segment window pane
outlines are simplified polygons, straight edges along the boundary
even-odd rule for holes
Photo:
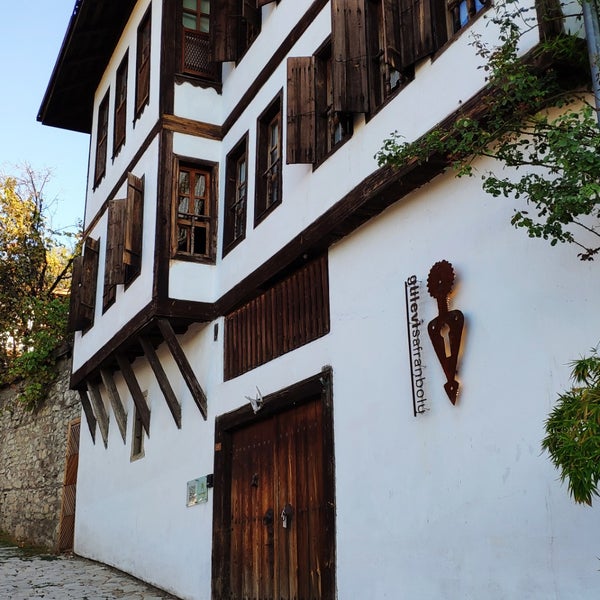
[[[183,227],[179,226],[177,232],[177,243],[178,251],[185,252],[189,252],[189,230],[187,227]]]
[[[184,196],[180,196],[179,199],[178,212],[183,213],[189,213],[189,200],[188,198]]]
[[[193,250],[194,254],[198,254],[203,255],[207,254],[207,232],[206,228],[202,227],[194,227],[194,246]]]
[[[200,24],[199,31],[203,33],[209,33],[210,31],[210,19],[207,17],[200,17]]]
[[[186,28],[195,30],[197,21],[196,22],[196,17],[197,16],[185,13],[183,15],[183,26]]]
[[[210,0],[201,0],[200,7],[200,11],[205,14],[210,14]]]
[[[196,215],[205,215],[205,201],[202,199],[196,199],[194,203],[194,211]]]
[[[201,174],[197,174],[195,184],[194,196],[199,197],[204,197],[206,192],[206,179],[205,175]]]
[[[185,9],[195,12],[197,11],[197,0],[183,0],[183,5],[184,9]]]
[[[190,192],[190,176],[189,172],[181,171],[179,177],[179,193],[188,195]]]

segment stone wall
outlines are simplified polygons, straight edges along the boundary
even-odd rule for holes
[[[11,387],[0,389],[0,530],[19,541],[54,549],[58,539],[68,426],[70,421],[80,416],[80,406],[77,394],[69,389],[70,360],[62,359],[57,366],[60,372],[43,405],[35,412],[24,411],[15,399],[16,390]]]

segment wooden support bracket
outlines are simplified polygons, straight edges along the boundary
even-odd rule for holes
[[[120,353],[116,353],[115,357],[128,388],[131,394],[143,427],[149,438],[150,416],[150,411],[145,398],[129,362],[127,358]]]
[[[78,391],[83,410],[85,415],[88,426],[93,443],[95,444],[96,420],[92,408],[88,394],[86,389],[80,388],[76,391]]]
[[[101,369],[100,372],[103,383],[107,391],[111,405],[123,442],[126,443],[127,414],[125,410],[119,394],[111,371],[105,369]]]
[[[88,381],[87,384],[91,402],[94,412],[100,431],[104,444],[106,449],[108,445],[109,420],[98,385]]]
[[[158,325],[162,335],[174,359],[177,364],[184,379],[204,419],[207,420],[207,398],[195,375],[187,358],[177,339],[176,335],[169,321],[163,318],[158,320]]]
[[[140,336],[138,340],[152,369],[176,424],[179,429],[181,428],[181,406],[177,399],[163,367],[151,342],[145,336]]]

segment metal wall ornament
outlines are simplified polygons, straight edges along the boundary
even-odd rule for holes
[[[459,386],[456,376],[458,359],[464,323],[464,314],[458,310],[448,310],[448,297],[454,284],[455,274],[452,265],[445,259],[434,264],[430,270],[427,281],[427,288],[430,295],[436,299],[438,307],[438,316],[429,322],[428,331],[432,344],[448,381],[444,384],[444,388],[453,406],[456,402]]]

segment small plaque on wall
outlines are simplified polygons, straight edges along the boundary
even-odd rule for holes
[[[207,476],[201,477],[187,482],[187,501],[186,505],[189,507],[202,503],[208,502],[208,493]]]

